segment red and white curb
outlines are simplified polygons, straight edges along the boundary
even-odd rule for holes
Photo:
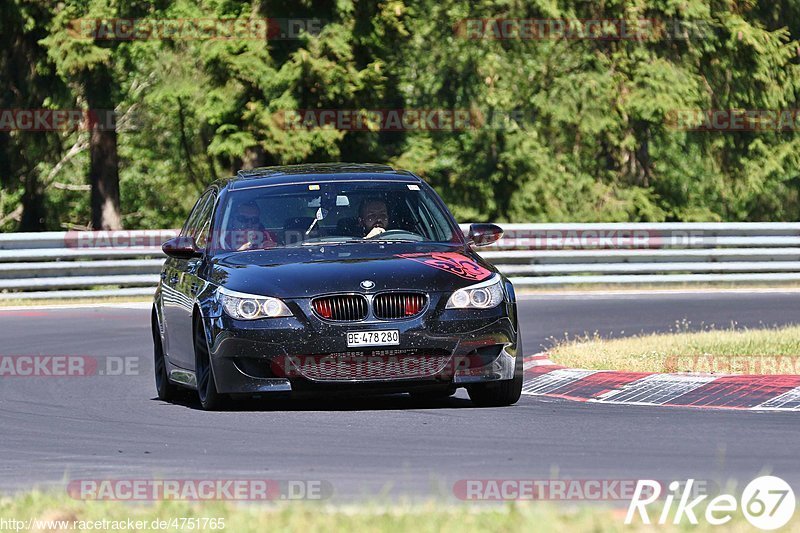
[[[573,369],[559,366],[550,361],[547,354],[538,354],[524,359],[525,379],[523,385],[523,394],[566,399],[576,401],[612,404],[776,411],[800,411],[800,375],[738,375],[674,374]]]

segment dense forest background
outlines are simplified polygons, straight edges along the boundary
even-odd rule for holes
[[[437,189],[461,221],[741,221],[800,220],[800,123],[748,131],[694,131],[699,124],[674,125],[689,110],[766,110],[780,113],[800,109],[800,3],[796,0],[455,0],[217,1],[65,0],[60,2],[0,0],[0,110],[39,109],[115,110],[114,126],[38,131],[0,127],[0,231],[177,227],[199,193],[211,181],[254,166],[332,161],[385,162],[417,172]],[[302,32],[297,38],[235,39],[170,38],[134,40],[97,39],[75,34],[75,20],[105,18],[181,19],[201,17],[321,20],[318,31]],[[285,128],[280,112],[299,109],[425,109],[466,110],[485,119],[483,126],[449,130],[349,131],[329,127]],[[634,27],[643,20],[662,21],[670,31],[654,31],[635,39],[558,37],[497,39],[464,35],[465,18],[594,19],[622,20]]]

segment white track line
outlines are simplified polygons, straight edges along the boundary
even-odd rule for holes
[[[530,395],[545,395],[562,387],[578,381],[590,375],[597,373],[597,371],[591,370],[569,369],[558,369],[547,373],[539,375],[523,384],[523,393]]]
[[[663,374],[653,374],[622,386],[620,389],[610,391],[594,401],[606,403],[617,403],[647,405],[662,405],[719,378],[717,376],[683,375]]]
[[[150,309],[152,306],[152,302],[100,302],[96,303],[74,304],[51,304],[16,306],[0,306],[0,311],[45,310],[77,309],[94,308],[109,308],[132,309]]]
[[[786,392],[778,396],[766,401],[759,405],[752,408],[754,410],[787,410],[796,411],[800,410],[800,387],[797,387]]]
[[[592,290],[536,291],[526,292],[524,288],[519,288],[517,292],[517,300],[530,300],[540,298],[565,298],[620,297],[633,297],[667,295],[684,295],[689,296],[703,294],[800,294],[800,288],[727,288],[685,289],[642,289],[620,290]]]
[[[543,352],[529,356],[523,358],[523,370],[526,371],[532,368],[539,366],[556,366],[549,358],[549,354]]]

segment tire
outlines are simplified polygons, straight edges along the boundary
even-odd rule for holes
[[[468,392],[471,400],[477,407],[497,407],[513,405],[520,399],[521,395],[523,380],[523,359],[522,352],[520,349],[516,358],[514,379],[506,380],[493,383],[486,383],[473,385],[468,388]]]
[[[196,318],[194,330],[194,346],[196,362],[196,367],[195,365],[198,396],[202,408],[207,411],[213,411],[222,409],[228,404],[228,397],[217,392],[208,346],[205,334],[204,326],[200,320]]]
[[[166,361],[161,340],[160,332],[154,308],[151,317],[151,327],[153,339],[154,351],[154,373],[157,395],[160,400],[165,401],[174,401],[180,392],[177,386],[169,381],[166,365]]]

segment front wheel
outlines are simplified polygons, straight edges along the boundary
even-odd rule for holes
[[[158,398],[163,401],[171,401],[175,399],[178,393],[178,387],[169,381],[165,357],[155,310],[154,309],[151,318],[151,325],[154,349],[154,370],[157,393]]]
[[[222,409],[227,404],[227,397],[217,392],[208,346],[205,334],[205,330],[201,320],[196,319],[195,323],[194,334],[195,338],[194,343],[196,362],[196,375],[198,395],[201,405],[204,410],[211,411]]]
[[[523,366],[522,362],[523,358],[520,351],[516,357],[514,378],[510,380],[506,380],[492,383],[484,383],[472,385],[468,387],[468,393],[473,404],[479,407],[496,407],[513,405],[520,399],[521,395],[523,380]]]

